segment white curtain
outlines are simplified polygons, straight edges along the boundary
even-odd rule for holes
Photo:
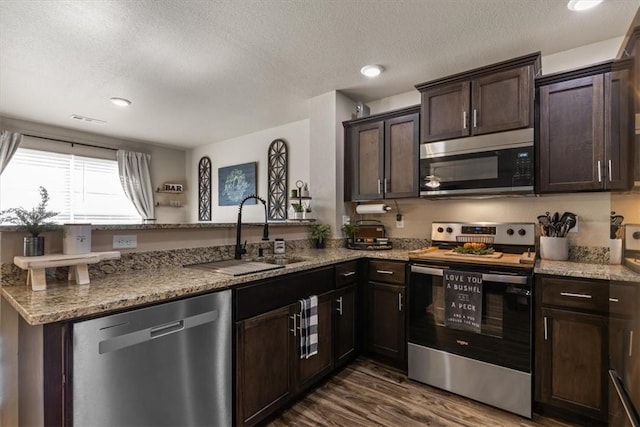
[[[5,131],[1,131],[0,136],[0,175],[6,167],[19,146],[22,139],[22,134],[14,132]]]
[[[125,194],[132,202],[144,220],[155,220],[153,193],[150,175],[150,167],[151,157],[149,154],[119,150],[117,152],[118,169],[120,178]]]

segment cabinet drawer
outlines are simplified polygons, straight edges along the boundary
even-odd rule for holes
[[[608,282],[604,281],[592,281],[585,279],[569,279],[550,277],[544,277],[542,280],[542,303],[546,305],[552,305],[570,308],[575,308],[608,313],[609,304],[608,297]]]
[[[336,278],[335,276],[336,287],[344,286],[352,283],[356,283],[359,277],[358,272],[358,261],[354,261],[340,264],[336,266],[335,270]]]
[[[405,262],[379,261],[369,261],[369,280],[374,281],[405,285]]]
[[[611,283],[609,290],[609,310],[612,315],[627,316],[631,316],[638,311],[638,286],[633,284],[623,284]]]

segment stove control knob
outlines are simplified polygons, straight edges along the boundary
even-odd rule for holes
[[[508,229],[507,229],[506,233],[510,236],[512,236],[514,234],[514,230],[510,228]]]
[[[438,227],[437,230],[438,233],[442,233],[444,231],[443,227]]]
[[[446,229],[447,233],[452,233],[453,231],[454,230],[450,227],[447,227]]]
[[[637,240],[640,239],[640,231],[637,231],[632,234],[632,237]]]
[[[520,229],[519,228],[518,233],[520,236],[524,236],[526,234],[526,230],[524,229]]]

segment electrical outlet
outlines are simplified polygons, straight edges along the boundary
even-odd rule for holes
[[[344,225],[346,224],[350,224],[350,217],[345,215],[343,215],[342,218],[342,224]]]
[[[403,216],[401,220],[396,220],[396,228],[404,228],[404,219]]]
[[[568,231],[571,232],[578,232],[579,220],[578,216],[576,214],[576,223],[574,227],[570,230]]]
[[[137,235],[113,235],[113,249],[132,249],[137,248]]]

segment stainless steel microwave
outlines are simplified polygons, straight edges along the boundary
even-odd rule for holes
[[[532,127],[518,130],[422,144],[420,145],[420,195],[426,197],[465,195],[483,195],[507,193],[527,194],[534,192],[534,132]]]

